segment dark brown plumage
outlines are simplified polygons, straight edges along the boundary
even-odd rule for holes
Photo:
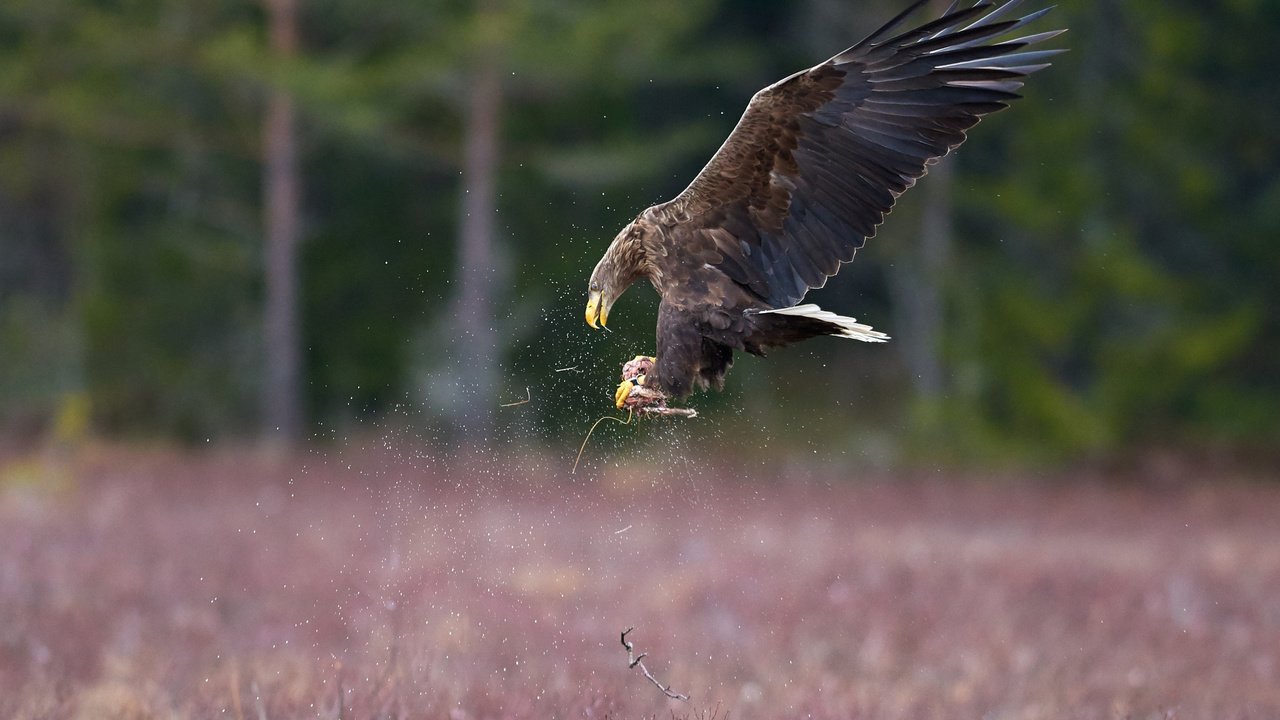
[[[755,354],[822,334],[874,341],[888,339],[867,326],[799,302],[810,289],[821,287],[871,237],[898,197],[926,172],[926,166],[965,141],[965,132],[987,114],[1007,106],[1026,76],[1048,66],[1046,59],[1062,50],[1027,51],[1022,48],[1061,34],[1060,30],[998,40],[1047,13],[1048,9],[1011,19],[1007,17],[1022,0],[1011,0],[998,7],[985,1],[957,11],[957,1],[940,18],[896,35],[891,33],[928,0],[919,1],[862,41],[818,66],[795,74],[757,93],[728,139],[690,185],[674,200],[646,209],[616,237],[591,275],[587,323],[605,322],[612,303],[632,283],[646,277],[661,296],[658,316],[656,363],[642,382],[652,395],[682,397],[697,389],[721,388],[735,349]],[[632,387],[620,387],[617,404],[622,408],[632,394]]]

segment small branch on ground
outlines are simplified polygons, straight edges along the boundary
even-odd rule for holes
[[[639,668],[643,675],[669,698],[689,702],[689,696],[684,694],[674,692],[669,685],[665,686],[655,677],[651,674],[642,661],[646,654],[634,655],[633,650],[633,644],[627,640],[627,635],[634,630],[634,627],[629,627],[621,632],[621,642],[628,654],[628,668]]]

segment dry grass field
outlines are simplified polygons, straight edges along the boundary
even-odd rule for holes
[[[858,475],[785,463],[752,467],[604,461],[570,476],[562,459],[530,458],[448,463],[396,449],[276,456],[220,450],[197,454],[100,448],[69,457],[6,461],[0,475],[0,717],[9,718],[712,718],[982,718],[1020,720],[1087,718],[1280,718],[1280,484],[1272,479],[1164,468],[1157,478],[1066,474],[1049,478]],[[671,701],[628,664],[618,633],[626,626],[649,671],[692,700]]]

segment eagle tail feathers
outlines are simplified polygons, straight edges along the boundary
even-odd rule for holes
[[[829,327],[828,335],[853,339],[868,342],[885,342],[890,338],[887,334],[873,329],[868,325],[857,322],[855,318],[843,316],[821,309],[818,305],[810,303],[788,307],[759,311],[759,315],[774,314],[808,318],[824,324]]]

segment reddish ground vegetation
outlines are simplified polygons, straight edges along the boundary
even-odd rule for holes
[[[561,463],[530,459],[448,464],[401,452],[283,458],[225,451],[195,456],[98,450],[76,459],[7,464],[0,476],[0,717],[11,718],[598,718],[689,717],[788,718],[1280,718],[1280,484],[1211,476],[1154,484],[1066,476],[1052,480],[848,477],[837,471],[784,467],[692,471],[687,464],[608,464],[567,475]],[[631,640],[656,678],[693,697],[689,703],[669,700],[627,663],[618,633],[632,624]]]

